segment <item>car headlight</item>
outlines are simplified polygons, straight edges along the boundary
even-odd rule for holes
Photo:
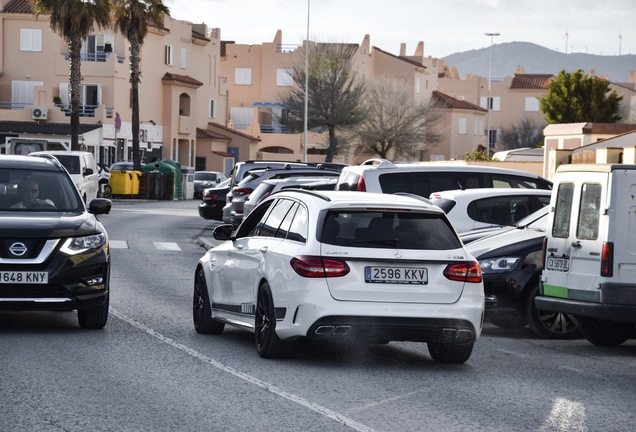
[[[513,269],[520,263],[521,257],[517,256],[506,256],[502,257],[497,257],[478,260],[483,274],[487,274],[500,273],[509,271]]]
[[[104,245],[106,241],[106,237],[104,233],[98,234],[72,238],[66,240],[61,248],[61,251],[70,255],[73,255],[81,253],[91,249],[96,249]]]

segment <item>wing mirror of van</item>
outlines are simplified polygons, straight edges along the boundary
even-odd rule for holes
[[[85,168],[84,171],[84,176],[92,175],[94,172],[92,168]]]

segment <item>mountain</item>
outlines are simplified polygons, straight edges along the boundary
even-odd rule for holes
[[[541,74],[557,74],[562,70],[573,72],[581,68],[584,72],[595,71],[596,76],[605,75],[609,81],[616,83],[625,83],[629,81],[630,71],[636,70],[636,55],[606,56],[577,53],[563,53],[549,49],[536,44],[525,42],[513,42],[492,45],[492,79],[502,79],[507,76],[512,76],[518,66],[522,66],[526,73]],[[466,74],[471,74],[488,77],[490,54],[490,47],[453,54],[443,58],[448,62],[449,67],[455,67],[461,78],[465,78]]]

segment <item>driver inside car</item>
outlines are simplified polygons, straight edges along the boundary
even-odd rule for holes
[[[55,208],[55,204],[50,199],[39,199],[39,185],[37,181],[29,179],[21,181],[18,185],[18,193],[22,200],[14,205],[10,208],[42,208],[51,207]]]

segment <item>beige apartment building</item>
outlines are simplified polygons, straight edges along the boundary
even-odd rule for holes
[[[271,42],[251,45],[222,41],[220,30],[166,16],[162,28],[151,28],[142,45],[140,97],[140,144],[143,161],[173,159],[188,167],[229,172],[235,160],[266,159],[323,161],[327,143],[325,134],[309,132],[305,148],[303,133],[289,133],[277,120],[283,111],[279,96],[292,87],[291,66],[304,61],[304,46],[284,44],[282,31],[278,31]],[[51,30],[46,16],[36,17],[30,0],[0,0],[0,152],[32,151],[44,147],[51,149],[70,149],[68,77],[68,49],[63,39]],[[371,36],[365,35],[359,44],[350,44],[357,76],[368,81],[383,77],[393,78],[410,89],[414,101],[434,101],[444,114],[438,126],[444,132],[441,141],[427,146],[419,158],[424,161],[463,159],[464,155],[486,147],[488,84],[486,78],[470,75],[462,79],[441,60],[425,56],[423,41],[418,44],[411,55],[403,43],[397,56],[371,44]],[[82,50],[82,82],[80,140],[81,147],[94,153],[99,162],[110,164],[115,161],[132,159],[131,104],[128,41],[112,29],[96,29],[85,41]],[[545,93],[551,75],[526,74],[519,68],[513,76],[492,81],[490,110],[491,124],[491,147],[496,145],[499,130],[527,118],[542,127],[543,118],[538,108],[538,98]],[[335,162],[358,163],[375,155],[356,153],[354,142],[346,142]],[[635,73],[628,84],[612,84],[627,101],[627,113],[633,113]]]
[[[219,29],[166,17],[162,28],[151,27],[142,47],[140,97],[140,149],[145,162],[163,159],[176,160],[184,166],[228,172],[235,158],[227,149],[248,147],[259,140],[227,127],[227,88],[221,72],[221,43]],[[0,152],[28,151],[45,146],[49,149],[69,149],[70,141],[68,77],[69,73],[68,49],[63,39],[51,30],[47,16],[35,17],[31,0],[0,0],[0,34],[3,41],[0,45]],[[111,29],[97,29],[85,40],[82,50],[82,77],[80,146],[94,153],[99,162],[110,164],[117,160],[131,160],[132,143],[131,120],[132,115],[129,76],[129,44],[120,34]]]
[[[228,77],[228,100],[230,123],[233,128],[260,138],[261,142],[255,142],[247,155],[239,154],[240,159],[264,159],[301,160],[305,153],[303,134],[289,133],[276,120],[282,113],[281,94],[293,86],[291,71],[293,65],[302,65],[305,58],[304,46],[284,45],[280,29],[271,42],[255,45],[225,43],[222,65],[223,74]],[[359,45],[353,45],[355,51],[352,62],[358,78],[370,81],[383,77],[395,79],[411,90],[413,101],[426,102],[433,100],[443,111],[443,118],[437,126],[444,132],[442,140],[427,147],[420,157],[422,161],[437,160],[463,159],[464,155],[485,146],[484,126],[487,111],[472,103],[451,97],[438,91],[441,70],[444,66],[443,62],[433,58],[424,56],[424,43],[420,42],[412,55],[406,55],[406,47],[403,43],[398,56],[371,45],[370,35],[366,35]],[[307,142],[307,160],[314,162],[323,161],[327,142],[326,134],[318,134],[309,132]],[[346,145],[336,161],[353,164],[378,155],[356,153],[354,145]]]

